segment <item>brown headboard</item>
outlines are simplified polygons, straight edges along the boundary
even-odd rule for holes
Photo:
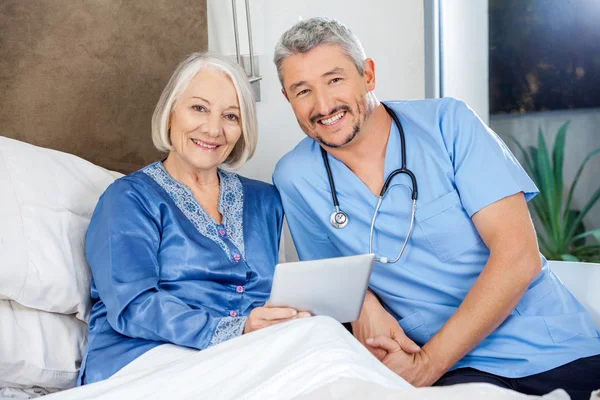
[[[0,5],[0,135],[13,138],[37,145],[72,153],[111,170],[128,173],[160,158],[151,141],[150,119],[161,92],[178,63],[187,55],[195,51],[204,51],[208,48],[206,0],[1,0]]]

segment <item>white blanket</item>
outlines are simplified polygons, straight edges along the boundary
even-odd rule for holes
[[[337,322],[327,317],[312,317],[281,324],[233,339],[203,351],[197,351],[170,345],[163,345],[143,355],[108,380],[44,397],[49,400],[108,399],[262,399],[275,399],[282,400],[295,398],[312,399],[414,398],[442,399],[455,398],[467,399],[486,398],[486,400],[529,397],[507,390],[481,384],[458,385],[452,388],[416,389],[388,369],[376,359]],[[563,391],[556,391],[544,398],[555,399],[569,399]]]

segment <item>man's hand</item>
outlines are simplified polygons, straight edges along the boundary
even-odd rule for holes
[[[402,350],[396,341],[389,338],[383,335],[378,336],[367,340],[367,344],[383,349],[388,353],[382,361],[388,368],[403,378],[408,382],[417,387],[431,386],[434,383],[443,375],[444,371],[436,367],[429,356],[424,349],[412,354]]]
[[[258,307],[252,310],[247,320],[246,321],[243,333],[245,334],[260,329],[291,320],[310,316],[311,314],[307,312],[299,312],[292,308],[280,308],[264,306],[265,307]]]
[[[420,347],[403,333],[404,332],[397,322],[381,305],[373,293],[368,290],[359,319],[352,323],[353,333],[356,338],[379,360],[383,360],[389,352],[377,344],[368,344],[367,339],[379,336],[384,336],[394,341],[400,349],[409,354],[420,352]]]

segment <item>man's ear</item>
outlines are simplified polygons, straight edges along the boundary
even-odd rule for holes
[[[282,88],[281,91],[286,100],[289,102],[289,99],[286,92],[284,88]]]
[[[363,75],[365,80],[365,82],[369,91],[373,91],[375,88],[376,81],[375,76],[375,64],[373,60],[374,59],[368,58],[364,61],[363,67],[364,71]]]

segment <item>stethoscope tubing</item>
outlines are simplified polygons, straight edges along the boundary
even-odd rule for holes
[[[398,255],[392,262],[385,257],[376,258],[376,261],[383,263],[396,263],[404,253],[413,229],[416,210],[416,203],[418,195],[417,181],[415,176],[410,170],[406,168],[406,154],[405,137],[403,128],[396,114],[386,104],[381,103],[392,119],[398,129],[401,143],[401,168],[395,170],[389,174],[385,180],[379,195],[378,200],[371,223],[369,238],[369,253],[372,253],[372,245],[375,221],[383,199],[393,178],[399,174],[405,174],[411,179],[412,187],[411,196],[412,200],[411,217],[409,227],[406,238]],[[332,200],[335,210],[330,217],[330,223],[335,227],[339,229],[343,228],[347,225],[349,218],[345,212],[340,209],[335,185],[328,158],[327,152],[321,146],[321,153],[327,174],[331,192]]]

